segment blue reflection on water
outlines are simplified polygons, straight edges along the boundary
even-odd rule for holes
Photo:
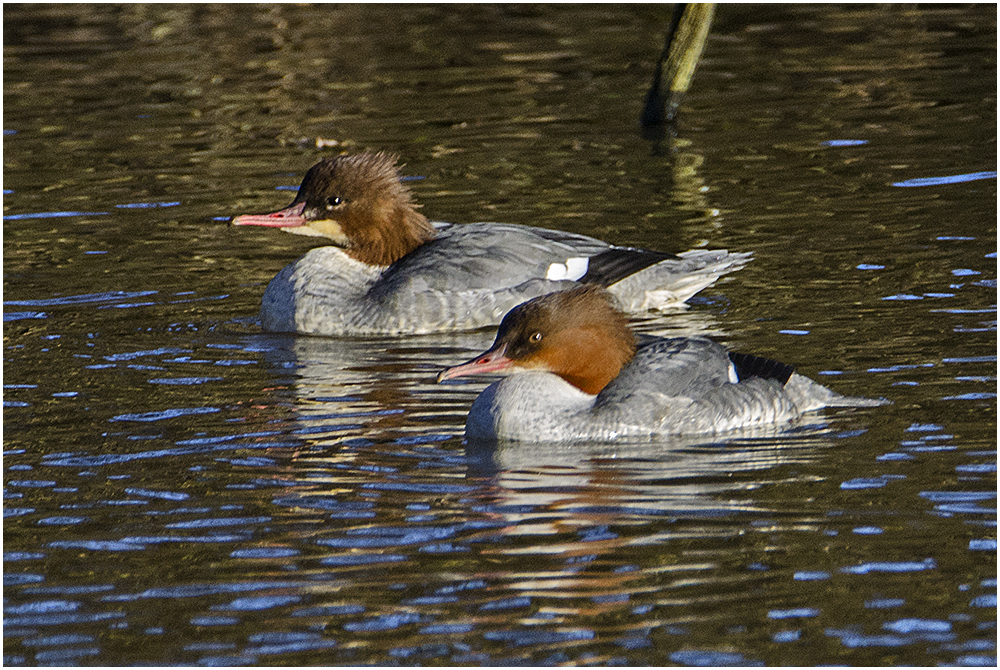
[[[123,209],[147,209],[161,207],[172,207],[181,205],[181,201],[173,201],[171,202],[163,202],[155,203],[145,202],[122,204],[116,205],[116,208]]]
[[[4,305],[21,306],[33,306],[38,307],[85,304],[132,299],[157,294],[158,290],[145,290],[132,292],[120,291],[113,291],[33,300],[16,300],[4,301]]]
[[[912,179],[893,183],[892,185],[898,187],[917,187],[941,185],[966,182],[987,179],[997,179],[997,171],[984,171],[979,172],[939,177],[923,178]]]
[[[4,221],[55,218],[81,216],[99,216],[108,215],[110,212],[63,211],[48,212],[7,215],[2,216]]]
[[[859,146],[867,144],[869,140],[847,139],[843,139],[839,140],[829,140],[821,142],[821,146],[838,147],[842,147]]]
[[[742,654],[734,652],[723,652],[708,650],[692,650],[672,652],[669,657],[672,662],[682,665],[704,667],[750,666],[754,667],[763,666],[763,662],[746,659]]]
[[[921,561],[875,562],[866,563],[855,566],[841,568],[839,572],[850,574],[857,574],[861,575],[875,573],[900,573],[917,572],[927,570],[937,569],[937,562],[932,558],[928,558]]]

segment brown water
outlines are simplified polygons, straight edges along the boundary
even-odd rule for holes
[[[6,665],[461,664],[703,664],[994,665],[996,661],[996,12],[994,7],[722,6],[676,130],[655,146],[639,138],[637,119],[670,12],[659,6],[216,6],[4,5],[4,661]],[[630,445],[479,448],[462,443],[463,416],[482,384],[436,386],[435,373],[490,343],[491,333],[357,342],[261,334],[255,316],[266,281],[315,242],[273,231],[229,228],[230,216],[283,207],[306,169],[322,156],[364,147],[397,151],[428,216],[453,221],[497,220],[571,230],[626,244],[677,252],[697,246],[755,252],[754,263],[696,298],[687,313],[648,319],[647,330],[711,332],[738,349],[781,359],[841,392],[891,399],[890,407],[827,413],[793,432]]]

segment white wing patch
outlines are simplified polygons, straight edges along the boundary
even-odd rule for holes
[[[733,384],[739,383],[739,377],[734,364],[730,361],[729,370],[729,381]]]
[[[546,274],[546,279],[552,281],[559,281],[566,280],[575,281],[586,275],[589,265],[589,258],[585,257],[572,257],[567,259],[565,263],[552,263],[549,267]]]

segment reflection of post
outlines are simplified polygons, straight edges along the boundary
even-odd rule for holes
[[[705,159],[695,148],[691,139],[677,137],[672,134],[670,139],[671,169],[673,182],[671,190],[674,200],[680,203],[675,209],[694,214],[700,217],[713,229],[721,228],[722,222],[719,209],[712,206],[706,194],[708,190],[704,178],[699,171]],[[694,245],[708,244],[709,240],[691,240]],[[706,228],[699,225],[699,229]]]
[[[641,118],[642,134],[645,139],[661,140],[665,132],[664,125],[675,118],[681,95],[688,89],[706,40],[715,10],[714,3],[677,4],[676,5],[651,87],[646,97]]]
[[[650,89],[646,96],[641,117],[641,137],[653,143],[652,152],[655,156],[670,153],[672,169],[671,191],[675,200],[681,203],[677,209],[696,213],[714,228],[721,227],[718,210],[710,206],[705,195],[706,187],[698,172],[705,158],[694,151],[689,140],[678,138],[672,125],[682,97],[689,87],[702,52],[715,12],[715,5],[711,3],[676,4]]]

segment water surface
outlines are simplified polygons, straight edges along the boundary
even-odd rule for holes
[[[993,7],[722,6],[677,126],[658,143],[643,141],[635,124],[668,19],[665,7],[210,6],[4,5],[4,661],[6,665],[517,664],[995,665],[996,653],[996,16]],[[230,216],[284,207],[307,168],[321,157],[364,147],[397,152],[428,217],[455,221],[496,220],[558,228],[670,252],[703,247],[755,252],[754,263],[699,295],[686,312],[644,318],[643,331],[710,333],[736,349],[778,358],[843,393],[888,398],[892,406],[820,413],[790,431],[633,444],[490,448],[462,442],[463,419],[482,382],[436,385],[435,374],[490,344],[491,332],[390,340],[341,340],[261,334],[255,315],[267,280],[316,241],[268,230],[230,228]]]

